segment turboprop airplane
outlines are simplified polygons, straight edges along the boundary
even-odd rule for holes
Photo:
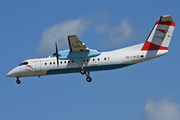
[[[7,77],[17,77],[16,84],[20,84],[21,81],[18,79],[21,77],[25,77],[36,76],[40,77],[46,75],[62,74],[71,73],[76,73],[80,72],[82,74],[87,76],[86,78],[87,82],[91,82],[93,80],[90,76],[90,72],[94,71],[98,71],[115,69],[124,67],[132,65],[149,60],[155,58],[162,56],[168,53],[168,49],[175,25],[171,16],[161,16],[159,21],[157,21],[147,39],[144,43],[112,51],[106,52],[100,52],[100,51],[88,48],[82,41],[80,41],[76,35],[69,35],[68,40],[70,49],[68,50],[58,51],[56,42],[55,44],[56,48],[56,53],[52,54],[56,57],[43,58],[35,59],[29,59],[24,61],[18,66],[12,70],[7,74]]]

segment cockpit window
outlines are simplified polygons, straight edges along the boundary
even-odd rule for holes
[[[29,62],[24,62],[20,64],[19,65],[19,66],[23,65],[27,65],[28,63]]]

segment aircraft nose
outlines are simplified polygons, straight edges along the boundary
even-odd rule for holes
[[[13,70],[11,70],[7,75],[7,77],[16,77],[15,74],[17,73]]]

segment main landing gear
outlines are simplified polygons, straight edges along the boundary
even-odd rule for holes
[[[86,73],[85,69],[81,68],[80,72],[82,75],[86,74]]]
[[[86,77],[87,82],[91,82],[92,80],[93,79],[89,76],[90,72],[86,72],[89,74],[86,74],[87,78]]]
[[[87,71],[83,68],[84,66],[84,65],[82,61],[78,62],[78,64],[81,68],[80,72],[82,75],[86,74],[87,78],[86,77],[87,82],[91,82],[92,80],[93,79],[89,76],[90,74],[90,72],[85,72]]]
[[[87,82],[91,82],[92,80],[93,79],[89,76],[90,72],[88,72],[86,73],[85,69],[82,68],[80,71],[80,72],[83,76],[85,73],[87,77],[86,80]]]
[[[17,77],[16,83],[19,84],[21,83],[21,80],[20,82],[19,77]]]

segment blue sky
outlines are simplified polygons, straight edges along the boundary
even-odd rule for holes
[[[117,0],[98,0],[94,1],[90,0],[85,2],[81,0],[72,1],[63,0],[59,1],[37,0],[26,1],[0,0],[0,38],[1,64],[0,104],[0,120],[18,120],[22,119],[29,120],[37,120],[42,119],[47,120],[51,119],[58,120],[56,119],[70,120],[74,119],[85,120],[99,119],[108,120],[112,119],[119,120],[180,120],[180,92],[179,87],[180,83],[179,74],[180,69],[179,65],[179,30],[180,32],[179,23],[180,19],[179,10],[179,2],[176,0],[169,1],[165,0],[154,1],[156,0],[147,1],[141,0],[137,1]],[[110,71],[92,72],[90,76],[94,79],[91,83],[87,83],[84,76],[78,73],[62,75],[36,77],[20,78],[22,84],[18,85],[15,82],[16,78],[7,78],[6,74],[24,60],[31,58],[47,57],[55,52],[54,41],[58,42],[59,50],[68,49],[67,38],[65,37],[71,34],[76,34],[88,47],[104,51],[112,50],[144,42],[148,36],[155,22],[159,19],[161,15],[172,15],[173,19],[176,24],[168,54],[162,57],[124,68]]]

